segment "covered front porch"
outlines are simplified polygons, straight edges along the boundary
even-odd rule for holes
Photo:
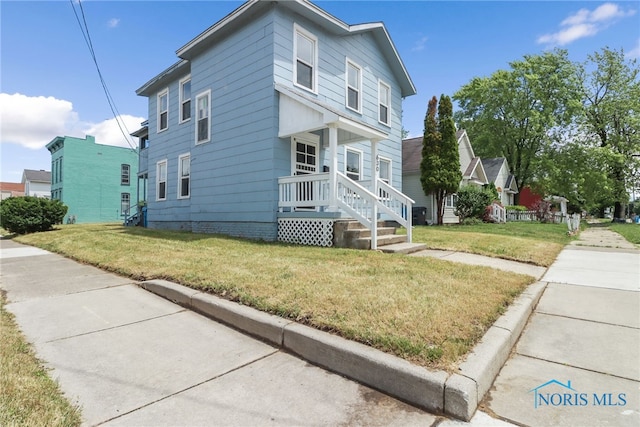
[[[365,230],[371,249],[377,249],[381,241],[392,241],[381,236],[388,234],[388,224],[392,223],[406,228],[407,234],[401,238],[411,244],[412,212],[413,200],[389,184],[389,178],[381,175],[381,158],[378,152],[378,143],[389,139],[389,135],[379,129],[353,119],[312,98],[276,84],[279,95],[279,137],[291,140],[291,175],[278,177],[278,240],[296,243],[326,246],[334,246],[341,239],[336,235],[344,226],[343,221],[350,219],[358,222]],[[349,146],[357,143],[366,147],[369,163],[366,167],[350,168],[345,155],[344,164],[344,173],[339,170],[339,147]],[[325,160],[321,171],[319,160],[322,154]],[[321,145],[319,134],[324,135],[324,141]],[[385,164],[383,169],[387,172],[390,166]]]

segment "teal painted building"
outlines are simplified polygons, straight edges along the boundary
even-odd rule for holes
[[[124,212],[128,210],[131,204],[135,205],[137,189],[138,155],[134,149],[98,144],[93,136],[87,135],[85,139],[66,136],[54,138],[46,147],[51,152],[51,198],[60,200],[69,208],[63,223],[90,223],[122,221]],[[135,212],[134,205],[131,212]]]

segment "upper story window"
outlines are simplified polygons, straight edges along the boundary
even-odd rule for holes
[[[378,95],[379,103],[379,122],[380,122],[386,125],[390,125],[390,116],[389,118],[391,99],[391,90],[390,86],[382,81],[379,81],[379,91]]]
[[[294,83],[313,92],[317,92],[317,60],[318,56],[317,39],[314,35],[308,32],[297,25],[294,25]]]
[[[195,131],[196,133],[196,144],[199,144],[207,142],[211,140],[210,131],[211,91],[207,90],[196,97],[196,120],[197,122]]]
[[[168,161],[164,160],[157,163],[156,178],[156,200],[160,201],[161,200],[166,200],[167,190],[167,162]]]
[[[357,181],[361,179],[362,167],[362,154],[360,151],[350,148],[346,148],[345,151],[345,172],[347,176],[353,180]]]
[[[361,112],[362,74],[362,68],[355,63],[347,59],[346,64],[346,106],[351,109],[359,113]]]
[[[178,188],[178,198],[188,198],[190,195],[190,154],[184,154],[179,156],[178,175],[179,179]]]
[[[179,84],[180,88],[180,122],[188,121],[191,117],[191,80],[190,76],[188,76],[181,80]]]
[[[389,159],[380,157],[379,164],[379,176],[380,180],[381,180],[390,185],[391,185],[391,160]]]
[[[122,164],[121,167],[121,185],[130,185],[130,165],[126,164]]]
[[[139,143],[140,145],[140,149],[145,149],[149,147],[149,140],[148,136],[142,136],[144,137],[140,137]]]
[[[157,98],[158,122],[158,132],[168,129],[168,88],[158,94]]]

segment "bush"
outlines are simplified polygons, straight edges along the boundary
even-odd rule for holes
[[[515,211],[522,212],[527,211],[530,209],[525,206],[519,205],[510,205],[505,207],[505,209],[508,211]]]
[[[492,192],[476,186],[469,185],[461,188],[456,195],[458,195],[455,213],[463,223],[466,218],[473,218],[482,219],[485,212],[485,208],[491,204],[493,200]]]
[[[10,232],[20,234],[51,230],[54,224],[61,223],[68,209],[68,207],[58,200],[52,200],[41,198],[26,196],[28,197],[10,197],[0,202],[0,226]]]

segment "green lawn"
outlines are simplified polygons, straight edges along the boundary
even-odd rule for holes
[[[550,266],[564,246],[576,237],[568,236],[566,224],[547,224],[535,222],[508,222],[499,224],[486,223],[473,225],[418,226],[413,229],[413,241],[424,243],[431,249],[451,250],[472,253],[522,262],[543,266]]]
[[[157,278],[169,280],[202,290],[366,344],[424,366],[454,370],[460,360],[483,335],[486,330],[534,278],[482,267],[457,264],[431,258],[384,254],[379,252],[263,243],[219,236],[104,225],[64,225],[54,231],[17,237],[16,241],[41,247],[137,280]]]

